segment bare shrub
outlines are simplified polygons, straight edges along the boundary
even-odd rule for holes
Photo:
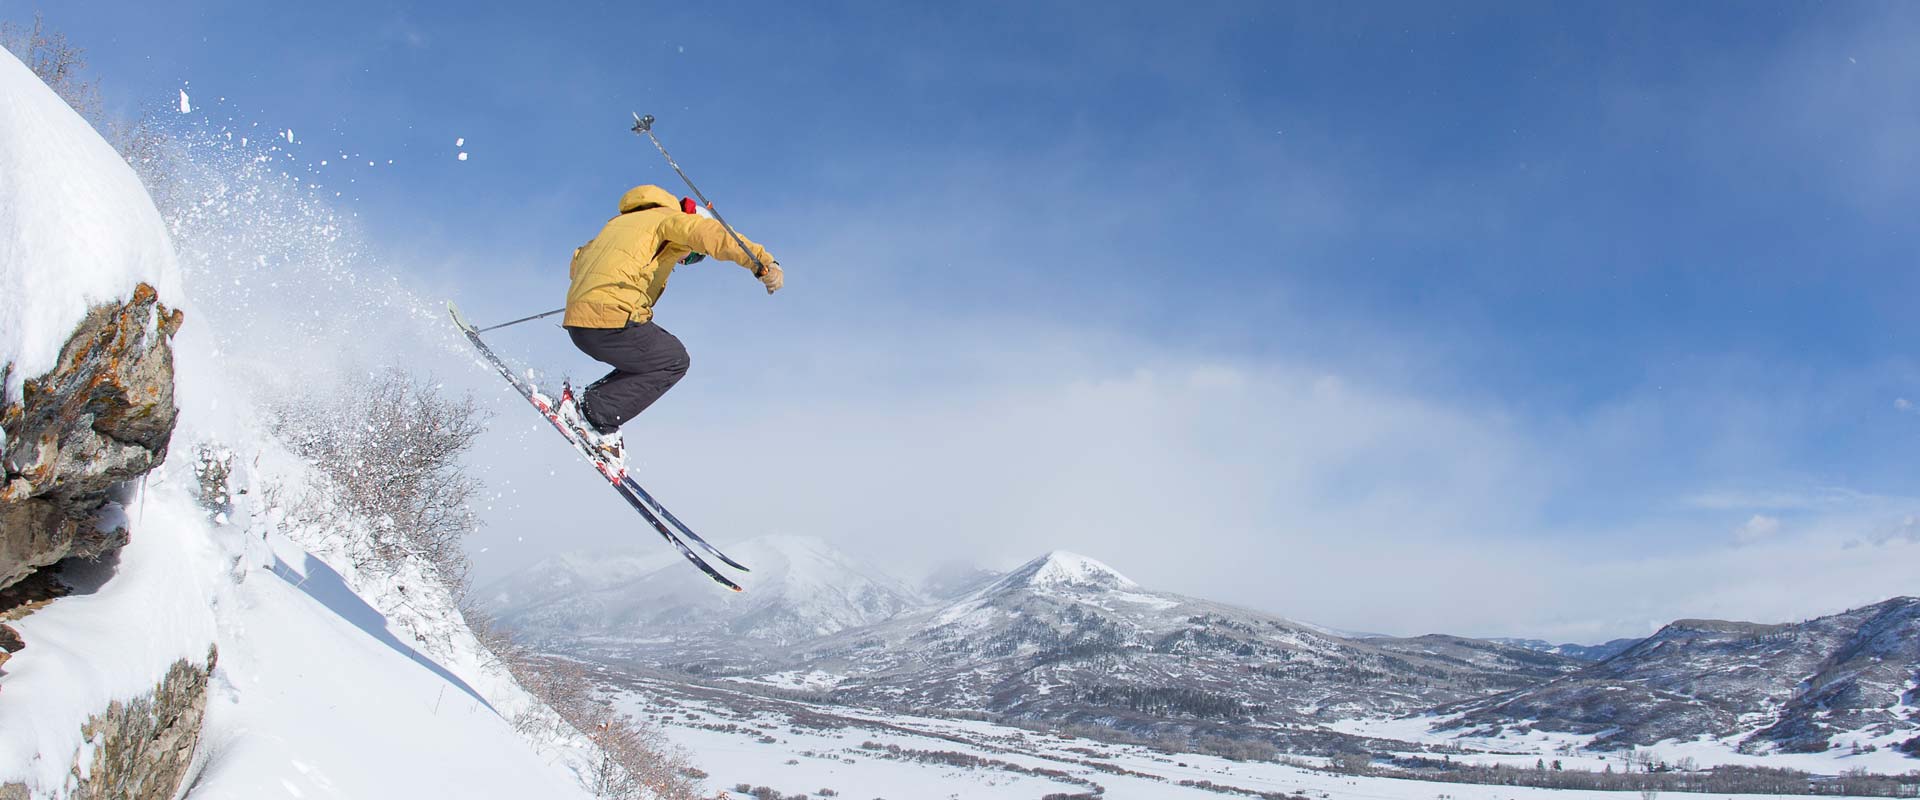
[[[11,21],[0,23],[0,44],[13,54],[70,106],[98,129],[102,120],[103,108],[97,85],[85,77],[86,67],[84,49],[72,44],[64,34],[47,30],[41,15],[36,14],[30,26],[24,26]]]
[[[460,589],[468,567],[461,540],[478,525],[469,503],[482,485],[464,471],[458,460],[484,429],[485,416],[470,396],[454,399],[443,396],[432,383],[413,378],[396,367],[353,382],[333,401],[304,398],[274,404],[271,423],[278,436],[315,467],[328,486],[327,496],[366,525],[371,535],[359,566],[396,567],[410,557],[432,567],[445,585]]]
[[[220,515],[232,513],[233,492],[230,484],[235,456],[232,451],[211,442],[202,442],[195,445],[193,469],[196,481],[194,488],[195,498],[211,517],[218,519]]]
[[[617,714],[610,706],[599,705],[590,719],[587,734],[601,752],[588,788],[599,796],[622,799],[651,797],[663,800],[694,800],[699,797],[696,782],[690,775],[695,772],[683,752],[669,744],[657,729],[637,723],[630,716]]]
[[[517,643],[480,610],[463,601],[461,612],[479,640],[541,705],[513,718],[514,727],[525,736],[540,737],[578,732],[588,738],[598,752],[588,779],[588,788],[598,796],[617,799],[698,800],[698,782],[708,775],[693,766],[685,752],[669,743],[658,729],[615,711],[610,704],[595,695],[590,674],[578,662],[546,657]]]

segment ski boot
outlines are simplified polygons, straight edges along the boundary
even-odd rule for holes
[[[560,420],[579,437],[593,453],[594,457],[608,464],[616,474],[624,475],[626,467],[622,433],[618,429],[603,433],[588,421],[571,386],[563,383],[563,389],[557,409]]]

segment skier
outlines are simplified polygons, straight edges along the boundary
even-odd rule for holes
[[[574,344],[587,355],[614,368],[579,394],[576,404],[561,404],[561,416],[617,465],[625,466],[620,427],[650,406],[683,377],[690,363],[682,342],[653,321],[653,309],[676,266],[701,260],[706,254],[753,269],[769,295],[783,287],[782,267],[764,248],[742,236],[737,240],[722,223],[706,217],[692,199],[678,199],[660,186],[644,185],[628,190],[620,200],[618,215],[607,222],[598,235],[575,251],[570,268],[571,281],[562,323]]]

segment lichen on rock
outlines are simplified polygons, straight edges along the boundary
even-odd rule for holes
[[[113,702],[107,710],[89,720],[83,731],[94,757],[79,785],[78,798],[126,798],[130,800],[166,800],[175,796],[193,758],[205,710],[208,681],[217,659],[217,650],[210,650],[203,665],[183,659],[175,663],[153,693],[125,703]]]
[[[166,308],[150,285],[141,283],[126,302],[94,306],[63,347],[54,370],[24,381],[20,397],[0,401],[0,538],[0,589],[11,585],[45,566],[69,557],[95,557],[124,545],[128,531],[109,510],[113,488],[140,476],[164,460],[178,413],[174,403],[172,337],[184,320],[182,312]]]

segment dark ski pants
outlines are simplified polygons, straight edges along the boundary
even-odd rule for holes
[[[587,421],[604,432],[616,429],[649,407],[684,376],[690,363],[686,349],[677,337],[651,322],[615,329],[567,328],[572,341],[582,351],[594,359],[612,366],[614,370],[587,387],[582,394],[580,408]]]

